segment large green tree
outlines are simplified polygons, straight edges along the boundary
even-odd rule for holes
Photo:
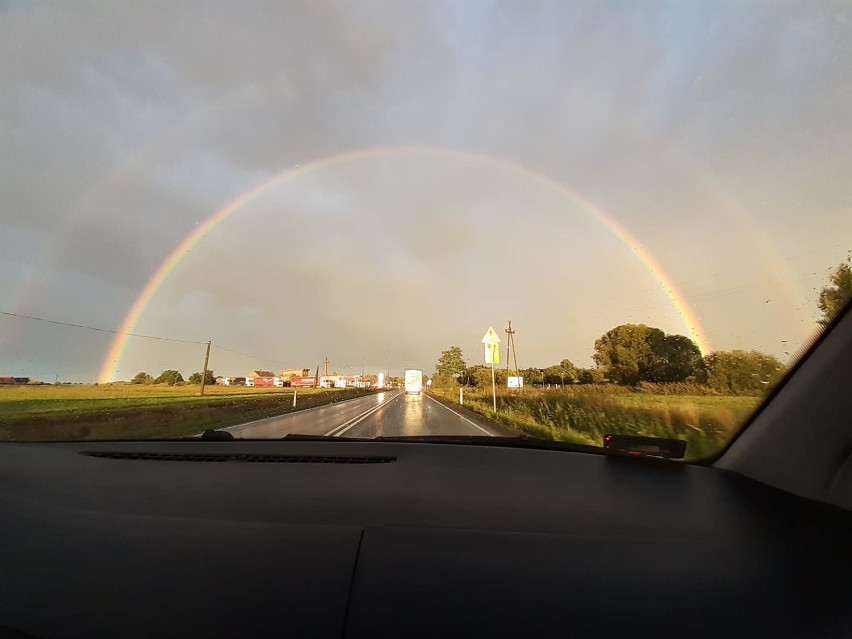
[[[436,365],[436,374],[433,383],[437,385],[444,386],[455,381],[460,383],[464,383],[467,369],[467,366],[464,360],[462,349],[457,346],[451,346],[450,348],[442,352],[440,357]]]
[[[819,292],[818,306],[823,315],[819,323],[826,326],[834,319],[852,298],[852,261],[852,256],[845,261],[839,264],[830,277],[830,283]]]
[[[624,324],[610,330],[595,342],[594,360],[598,367],[612,382],[629,385],[635,385],[641,381],[656,382],[682,382],[690,379],[703,380],[704,368],[700,351],[697,345],[688,338],[680,335],[666,335],[662,330],[642,324]]]
[[[143,371],[136,374],[131,381],[132,384],[145,384],[143,385],[153,384],[155,380],[151,375]]]
[[[174,385],[177,383],[181,383],[184,381],[182,376],[179,371],[168,369],[170,370],[165,370],[155,379],[156,383],[165,383],[169,385]]]
[[[660,329],[649,327],[643,324],[623,324],[612,329],[595,341],[594,361],[610,380],[616,383],[634,385],[648,377],[648,372],[654,364],[654,356],[652,350],[652,343],[660,341],[666,336]]]
[[[720,392],[730,394],[750,394],[762,392],[777,383],[783,376],[785,372],[783,364],[776,357],[756,351],[733,350],[713,352],[705,357],[707,376],[707,384]]]
[[[705,364],[699,348],[693,341],[683,335],[666,335],[661,339],[655,338],[651,345],[653,357],[652,362],[647,372],[645,381],[664,383],[690,381],[703,382],[705,378]]]

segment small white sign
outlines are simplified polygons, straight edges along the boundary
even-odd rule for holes
[[[523,377],[519,376],[508,376],[508,388],[523,388]]]

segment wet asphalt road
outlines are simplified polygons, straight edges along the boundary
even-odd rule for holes
[[[495,436],[500,434],[491,427],[466,416],[426,395],[406,395],[403,391],[395,390],[365,397],[280,416],[247,423],[226,429],[236,437],[255,438],[280,438],[290,433],[346,437],[448,436]]]

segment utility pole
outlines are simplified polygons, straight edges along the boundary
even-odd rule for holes
[[[507,387],[508,385],[508,378],[510,374],[510,353],[514,360],[516,376],[519,376],[519,368],[515,350],[514,335],[516,331],[512,329],[511,320],[508,320],[508,327],[505,331],[507,334]]]
[[[209,358],[211,346],[211,341],[208,341],[207,345],[206,350],[202,375],[200,395],[203,396],[204,394],[206,382],[206,377],[208,368]]]
[[[328,364],[329,362],[327,356],[324,360],[323,365],[324,363],[324,371],[323,376],[328,376]]]

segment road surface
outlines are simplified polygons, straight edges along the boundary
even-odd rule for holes
[[[280,438],[292,433],[299,434],[350,437],[449,436],[499,436],[505,434],[472,415],[468,416],[426,395],[407,395],[402,391],[395,390],[365,397],[238,425],[226,429],[236,437],[253,438]]]

